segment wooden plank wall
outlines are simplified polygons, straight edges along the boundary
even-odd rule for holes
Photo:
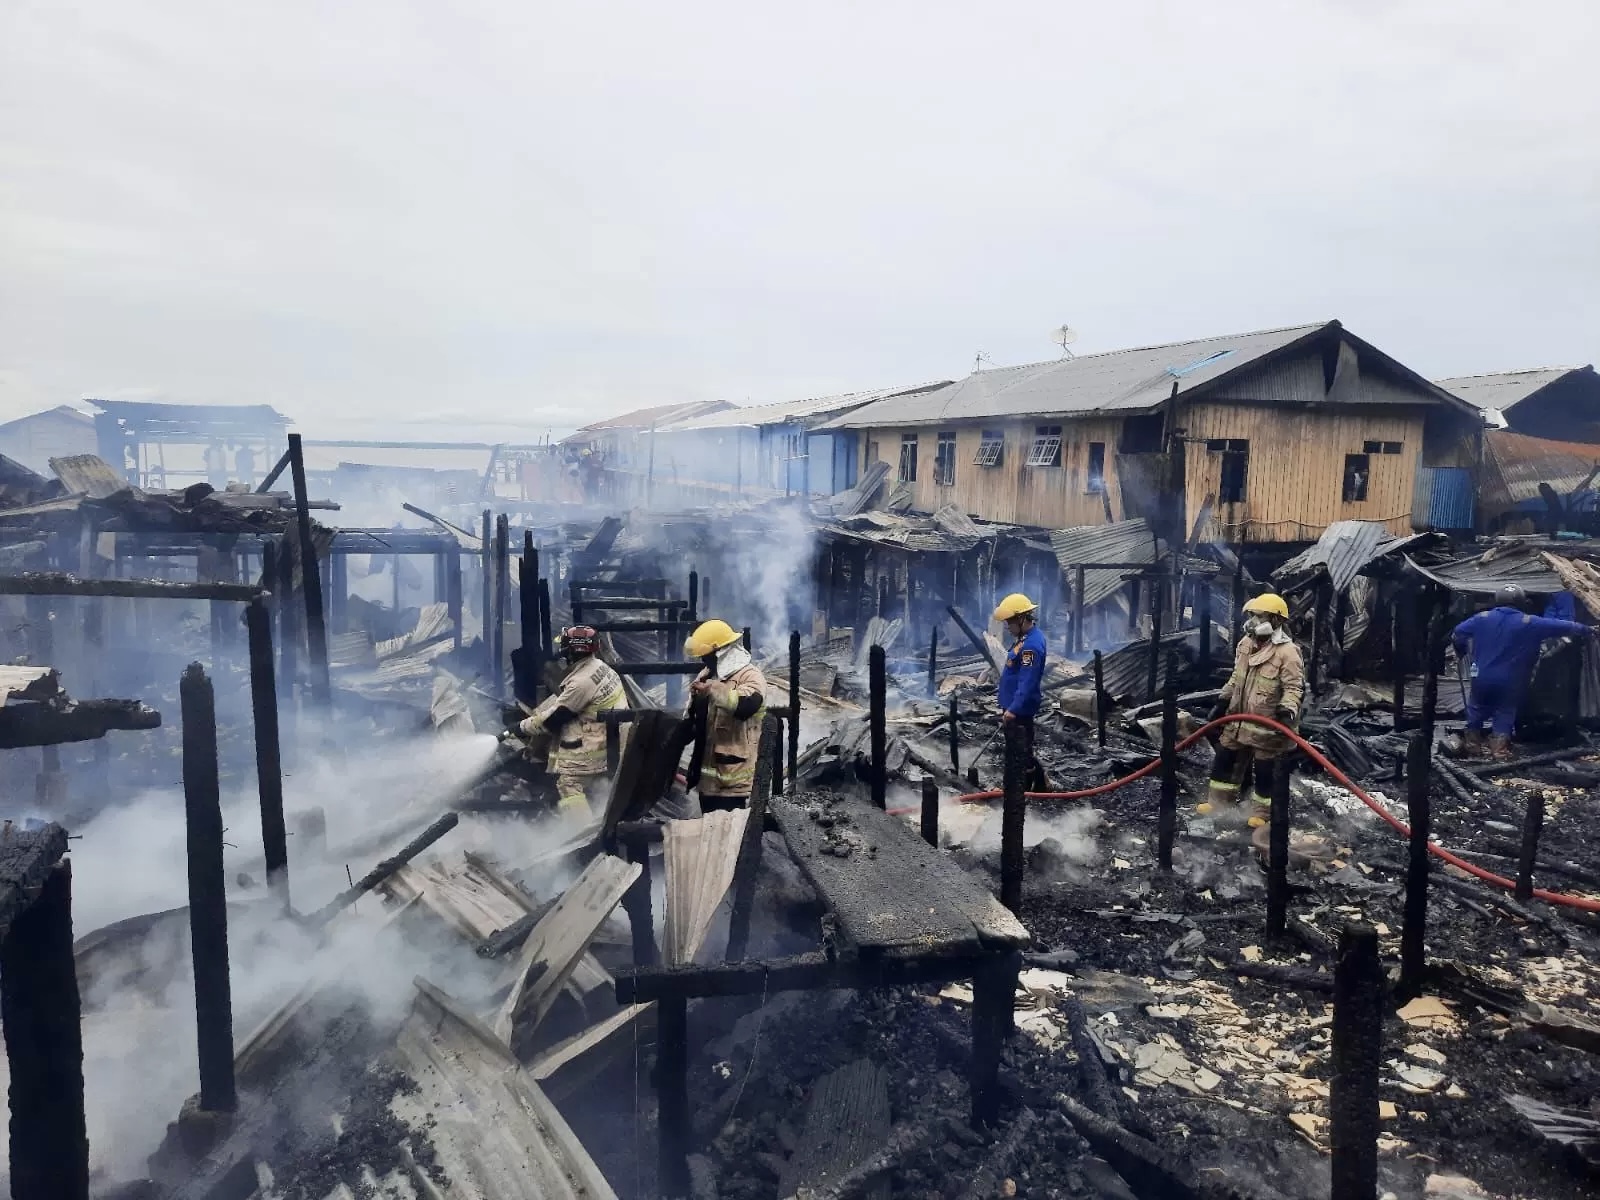
[[[1370,407],[1290,411],[1238,404],[1197,404],[1187,414],[1187,507],[1192,522],[1207,497],[1218,493],[1223,455],[1207,451],[1202,439],[1247,439],[1250,444],[1245,499],[1240,503],[1216,506],[1213,516],[1215,536],[1229,542],[1288,542],[1314,540],[1330,523],[1348,519],[1380,521],[1396,534],[1410,533],[1415,473],[1422,450],[1424,408]],[[1401,454],[1370,456],[1371,473],[1365,502],[1342,502],[1345,455],[1362,453],[1365,441],[1400,442]]]
[[[948,503],[983,518],[1047,527],[1099,524],[1105,521],[1102,497],[1086,490],[1090,443],[1101,442],[1106,446],[1105,475],[1115,517],[1121,516],[1115,464],[1120,418],[1093,418],[1075,421],[1029,417],[937,426],[879,428],[862,431],[863,468],[877,457],[890,465],[890,485],[897,479],[902,434],[918,434],[918,462],[914,508],[929,513]],[[1037,426],[1043,424],[1062,426],[1062,466],[1054,468],[1023,467]],[[939,432],[957,433],[955,477],[952,485],[935,485],[934,474]],[[973,465],[984,429],[1004,431],[1005,445],[1000,465],[990,468]]]

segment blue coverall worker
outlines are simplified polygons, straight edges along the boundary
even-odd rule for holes
[[[1472,676],[1462,748],[1464,756],[1481,750],[1484,723],[1491,722],[1491,754],[1501,760],[1511,758],[1511,737],[1520,705],[1525,698],[1543,640],[1556,637],[1585,637],[1594,635],[1596,629],[1576,622],[1534,616],[1521,610],[1527,599],[1522,588],[1510,584],[1496,593],[1497,607],[1471,616],[1456,627],[1451,637],[1457,654],[1464,657],[1471,642]]]
[[[1036,605],[1023,594],[1015,593],[1004,598],[994,612],[994,619],[1004,622],[1013,642],[999,677],[997,697],[1003,723],[1015,723],[1022,731],[1030,765],[1027,789],[1034,791],[1045,790],[1046,783],[1044,772],[1035,755],[1035,717],[1042,703],[1042,687],[1047,651],[1045,637],[1035,624]]]

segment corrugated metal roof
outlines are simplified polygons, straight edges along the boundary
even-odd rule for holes
[[[1546,594],[1564,590],[1564,583],[1537,555],[1550,544],[1540,539],[1538,543],[1508,544],[1500,541],[1484,552],[1445,563],[1424,565],[1410,555],[1406,556],[1408,564],[1419,572],[1453,591],[1475,594],[1491,594],[1504,585],[1516,584],[1533,593]],[[1563,548],[1570,554],[1571,546]]]
[[[80,494],[96,500],[105,499],[130,489],[129,481],[98,455],[84,454],[49,459],[50,466],[71,494]]]
[[[1359,572],[1392,537],[1384,526],[1379,523],[1345,519],[1328,526],[1316,543],[1282,565],[1272,574],[1275,580],[1296,580],[1321,568],[1326,569],[1336,591],[1344,591]]]
[[[1494,409],[1505,411],[1567,375],[1584,370],[1593,371],[1593,367],[1546,367],[1474,376],[1449,378],[1436,381],[1438,386],[1484,410]]]
[[[612,429],[637,429],[660,428],[701,415],[732,408],[733,404],[722,400],[714,400],[661,405],[634,410],[585,425],[563,441],[585,441],[585,434]]]
[[[925,393],[946,385],[950,381],[935,381],[908,387],[897,387],[828,396],[798,401],[727,408],[714,413],[695,416],[664,427],[673,431],[780,425],[802,419],[847,413],[866,404],[892,397]]]
[[[1021,415],[1145,410],[1163,403],[1176,380],[1181,394],[1201,388],[1260,358],[1332,327],[1337,323],[1329,322],[1102,353],[1022,366],[976,372],[965,379],[926,393],[886,398],[827,423],[824,428],[856,428]]]
[[[1540,496],[1539,483],[1547,483],[1561,496],[1582,487],[1600,465],[1600,445],[1554,441],[1501,430],[1490,430],[1485,433],[1484,469],[1480,486],[1480,499],[1487,506],[1510,507]]]
[[[1051,531],[1051,546],[1069,587],[1074,583],[1076,565],[1086,563],[1116,563],[1149,564],[1155,561],[1157,549],[1152,531],[1147,521],[1141,518],[1106,525],[1075,527]],[[1084,607],[1093,607],[1116,593],[1123,584],[1123,572],[1111,570],[1085,572]]]

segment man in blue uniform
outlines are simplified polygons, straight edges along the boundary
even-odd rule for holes
[[[1464,657],[1470,640],[1472,662],[1466,726],[1461,743],[1464,757],[1481,752],[1484,723],[1492,720],[1491,755],[1499,761],[1511,758],[1511,737],[1520,704],[1525,697],[1543,640],[1553,637],[1592,637],[1596,629],[1576,622],[1537,617],[1522,610],[1527,598],[1521,586],[1509,585],[1496,592],[1497,607],[1469,617],[1454,629],[1452,639],[1457,654]]]
[[[1035,625],[1036,605],[1024,594],[1016,593],[1004,598],[994,611],[994,619],[1004,622],[1013,642],[999,677],[997,697],[1003,723],[1016,723],[1022,730],[1030,762],[1028,789],[1035,791],[1044,790],[1046,783],[1043,770],[1034,754],[1034,719],[1042,702],[1042,684],[1047,650],[1044,636]]]

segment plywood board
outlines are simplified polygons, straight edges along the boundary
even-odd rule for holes
[[[703,943],[712,920],[732,880],[749,814],[746,809],[713,812],[694,820],[667,822],[663,834],[663,855],[665,878],[665,918],[663,954],[667,966],[691,962]]]

